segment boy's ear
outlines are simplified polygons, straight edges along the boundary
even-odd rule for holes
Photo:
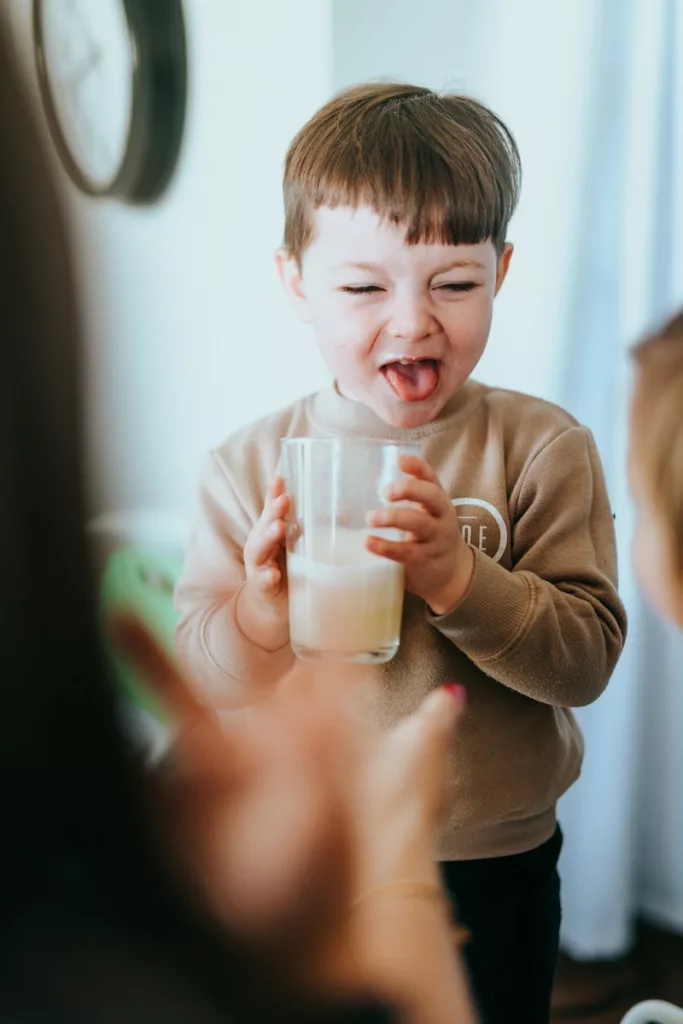
[[[311,317],[308,302],[305,294],[300,264],[296,257],[286,249],[280,247],[275,254],[275,262],[282,285],[298,316],[304,323],[310,323]]]
[[[495,295],[497,295],[506,277],[508,271],[514,248],[512,243],[506,243],[502,252],[498,259],[496,275]]]

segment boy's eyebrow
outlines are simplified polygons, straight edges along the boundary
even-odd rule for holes
[[[466,259],[462,258],[450,262],[435,272],[435,276],[446,272],[453,269],[466,268],[486,269],[485,264],[478,260],[474,259]]]
[[[434,271],[433,276],[437,276],[454,269],[469,268],[486,269],[486,265],[475,259],[468,259],[463,258],[451,261]],[[372,272],[381,271],[383,268],[378,264],[363,262],[350,261],[339,264],[336,269],[343,270],[360,270]]]

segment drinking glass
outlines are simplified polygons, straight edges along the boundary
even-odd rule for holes
[[[365,543],[371,534],[397,540],[403,536],[398,530],[369,528],[366,514],[386,503],[385,490],[403,475],[400,465],[401,455],[421,455],[418,444],[327,438],[293,438],[282,441],[282,474],[291,503],[288,525],[287,560],[291,644],[296,655],[303,660],[331,657],[348,662],[381,663],[389,661],[399,648],[404,591],[404,566],[368,551]]]

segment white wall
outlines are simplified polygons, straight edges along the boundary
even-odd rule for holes
[[[431,85],[466,89],[488,102],[506,118],[520,142],[525,170],[524,196],[510,233],[517,247],[510,277],[499,299],[491,342],[478,373],[482,379],[557,398],[560,371],[556,355],[566,299],[564,254],[572,237],[572,200],[580,179],[576,140],[585,103],[575,92],[590,89],[580,69],[592,25],[589,0],[558,7],[535,0],[506,5],[490,0],[433,0],[422,6],[411,0],[268,0],[244,4],[225,0],[185,0],[190,60],[190,96],[184,153],[171,191],[159,206],[143,211],[81,197],[64,178],[79,242],[87,332],[86,373],[92,512],[159,507],[184,510],[190,503],[200,453],[237,427],[328,380],[311,339],[288,309],[273,270],[272,255],[281,233],[280,173],[285,149],[292,135],[334,88],[371,77],[402,77]],[[6,0],[29,77],[34,78],[28,0]],[[540,268],[543,272],[543,301],[537,301]]]
[[[490,344],[476,375],[487,383],[510,387],[558,400],[562,392],[562,364],[557,355],[567,342],[563,332],[567,302],[567,279],[573,277],[565,256],[574,248],[576,198],[582,179],[582,128],[592,85],[585,69],[594,40],[596,13],[592,0],[576,0],[571,4],[550,4],[545,0],[517,0],[511,4],[492,0],[431,0],[421,5],[414,0],[334,0],[334,81],[336,89],[361,80],[384,77],[401,78],[437,89],[449,88],[468,92],[490,105],[510,126],[520,147],[524,171],[522,199],[509,234],[516,247],[510,274],[499,297]]]
[[[333,0],[333,48],[335,89],[363,81],[385,77],[409,81],[431,87],[465,89],[481,63],[485,25],[478,13],[479,0],[429,0],[422,5],[415,0]]]
[[[183,509],[191,502],[197,465],[203,451],[237,427],[320,385],[328,377],[309,338],[295,320],[281,293],[271,256],[281,236],[280,176],[288,140],[331,91],[331,13],[328,0],[262,0],[240,3],[229,0],[185,0],[190,62],[190,93],[184,154],[171,190],[161,205],[141,212],[116,202],[90,201],[66,184],[79,240],[87,327],[86,379],[93,511],[155,507]],[[7,0],[18,46],[26,52],[26,69],[33,78],[29,0]]]

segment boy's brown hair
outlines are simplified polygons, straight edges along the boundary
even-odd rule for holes
[[[322,107],[294,138],[287,153],[284,177],[285,249],[299,260],[312,239],[314,210],[325,207],[370,205],[393,225],[406,225],[406,243],[437,242],[448,244],[475,244],[491,239],[500,254],[505,243],[508,224],[518,200],[521,177],[521,163],[515,139],[500,119],[486,107],[470,97],[454,94],[440,95],[426,88],[398,83],[371,83],[344,90]]]
[[[662,518],[677,570],[683,571],[683,310],[658,332],[637,345],[632,351],[638,370],[632,412],[632,452],[642,486]]]

